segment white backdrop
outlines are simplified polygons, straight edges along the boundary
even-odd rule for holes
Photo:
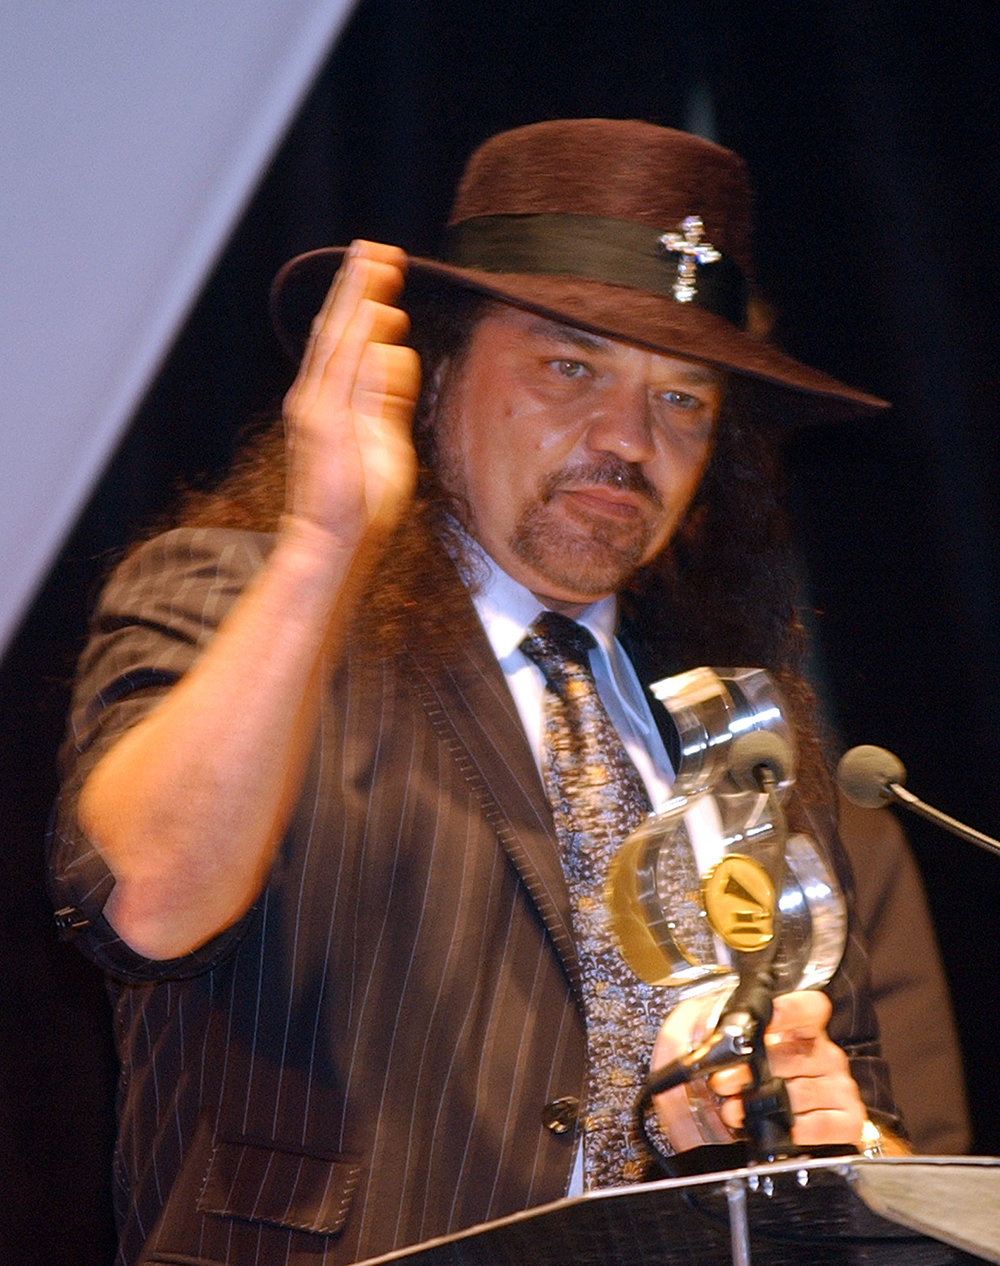
[[[101,471],[250,193],[353,5],[350,0],[6,0],[0,8],[0,393],[6,411],[0,467],[0,651],[4,647]]]

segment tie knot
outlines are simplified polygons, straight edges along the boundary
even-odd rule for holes
[[[589,652],[596,644],[595,638],[586,628],[568,617],[552,611],[544,611],[533,623],[520,644],[520,649],[541,668],[547,680],[552,681],[564,676],[569,666],[577,667],[590,676]]]

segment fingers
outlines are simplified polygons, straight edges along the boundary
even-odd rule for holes
[[[824,1032],[832,1013],[832,1005],[828,996],[816,989],[797,991],[776,996],[773,1001],[773,1013],[767,1030],[781,1033],[801,1028]]]
[[[676,1151],[683,1151],[707,1142],[723,1143],[731,1138],[716,1109],[716,1098],[704,1082],[693,1082],[657,1096],[656,1109],[661,1128]],[[666,1065],[695,1047],[715,1028],[722,999],[711,997],[685,999],[669,1013],[661,1028],[651,1058],[652,1067],[657,1068]]]
[[[792,1140],[801,1146],[836,1143],[857,1145],[866,1114],[845,1053],[827,1036],[826,1027],[831,1008],[826,996],[815,991],[802,991],[776,998],[772,1020],[764,1039],[771,1073],[784,1080],[794,1118]],[[729,1129],[740,1129],[743,1121],[743,1106],[738,1093],[752,1082],[748,1068],[740,1067],[722,1071],[711,1078],[712,1091],[727,1098],[718,1111]]]
[[[344,346],[345,337],[360,321],[364,326],[364,341],[400,342],[408,333],[408,319],[394,304],[402,288],[406,261],[405,253],[397,247],[357,240],[349,248],[319,311],[313,320],[298,376],[288,396],[297,402],[326,371]]]
[[[405,312],[393,306],[402,286],[402,273],[392,266],[354,258],[343,265],[320,310],[312,324],[304,362],[312,368],[335,353],[353,322],[365,311],[371,323],[369,337],[375,341],[391,343],[401,341],[408,334],[409,322]]]
[[[410,421],[419,390],[420,374],[417,353],[401,344],[409,329],[408,317],[394,305],[402,287],[406,257],[397,247],[357,241],[350,248],[314,322],[299,372],[286,397],[284,407],[289,453],[285,523],[291,528],[304,522],[320,528],[336,549],[357,550],[363,541],[379,539],[394,522],[413,489],[416,463],[410,433]]]
[[[835,1106],[819,1107],[808,1110],[801,1107],[793,1083],[786,1082],[793,1116],[791,1135],[793,1143],[801,1147],[835,1144],[861,1148],[862,1130],[867,1114],[860,1101],[839,1092],[829,1100]],[[719,1115],[728,1130],[738,1135],[743,1130],[744,1110],[742,1100],[737,1098],[726,1102],[719,1107]]]
[[[393,303],[400,293],[407,263],[405,252],[396,247],[357,239],[349,247],[323,303],[312,324],[311,335],[316,335],[332,320],[336,321],[335,310],[339,301],[348,302],[356,298],[365,298],[387,304]]]
[[[369,418],[378,417],[391,424],[404,428],[407,432],[420,387],[420,362],[416,352],[408,347],[370,341],[364,348],[351,395],[351,406],[358,413]]]
[[[383,305],[393,305],[401,292],[407,263],[405,253],[396,247],[358,240],[351,244],[324,302],[311,327],[311,338],[326,338],[335,343],[344,320],[349,318],[354,307],[365,299]]]
[[[359,409],[371,416],[400,417],[413,406],[420,383],[415,354],[398,346],[409,332],[407,315],[392,305],[402,287],[406,256],[399,248],[358,240],[351,245],[313,323],[300,370],[285,399],[285,418],[296,424],[312,416],[330,417],[335,410]]]
[[[839,1073],[815,1077],[794,1076],[783,1078],[788,1095],[791,1108],[796,1117],[831,1111],[854,1113],[860,1102],[853,1079]],[[744,1115],[742,1101],[737,1093],[727,1097],[719,1106],[720,1115],[729,1129],[739,1128]],[[742,1089],[750,1085],[751,1078],[746,1074]],[[714,1078],[711,1084],[713,1092],[718,1093]]]
[[[848,1070],[847,1056],[827,1037],[826,1026],[832,1009],[827,996],[813,989],[777,996],[774,1000],[772,1017],[765,1036],[765,1047],[772,1073],[778,1077],[816,1076]],[[750,1082],[749,1070],[741,1066],[714,1074],[711,1085],[716,1093],[727,1096],[737,1093]]]

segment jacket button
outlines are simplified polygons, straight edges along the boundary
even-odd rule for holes
[[[544,1126],[554,1134],[563,1134],[568,1132],[576,1126],[579,1110],[579,1100],[574,1097],[568,1096],[554,1100],[543,1107],[541,1116]]]

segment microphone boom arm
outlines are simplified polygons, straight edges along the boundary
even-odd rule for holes
[[[924,802],[899,783],[892,781],[885,784],[885,791],[887,798],[901,804],[925,819],[942,827],[958,837],[981,847],[995,855],[1000,856],[1000,842],[995,839],[964,824]]]

